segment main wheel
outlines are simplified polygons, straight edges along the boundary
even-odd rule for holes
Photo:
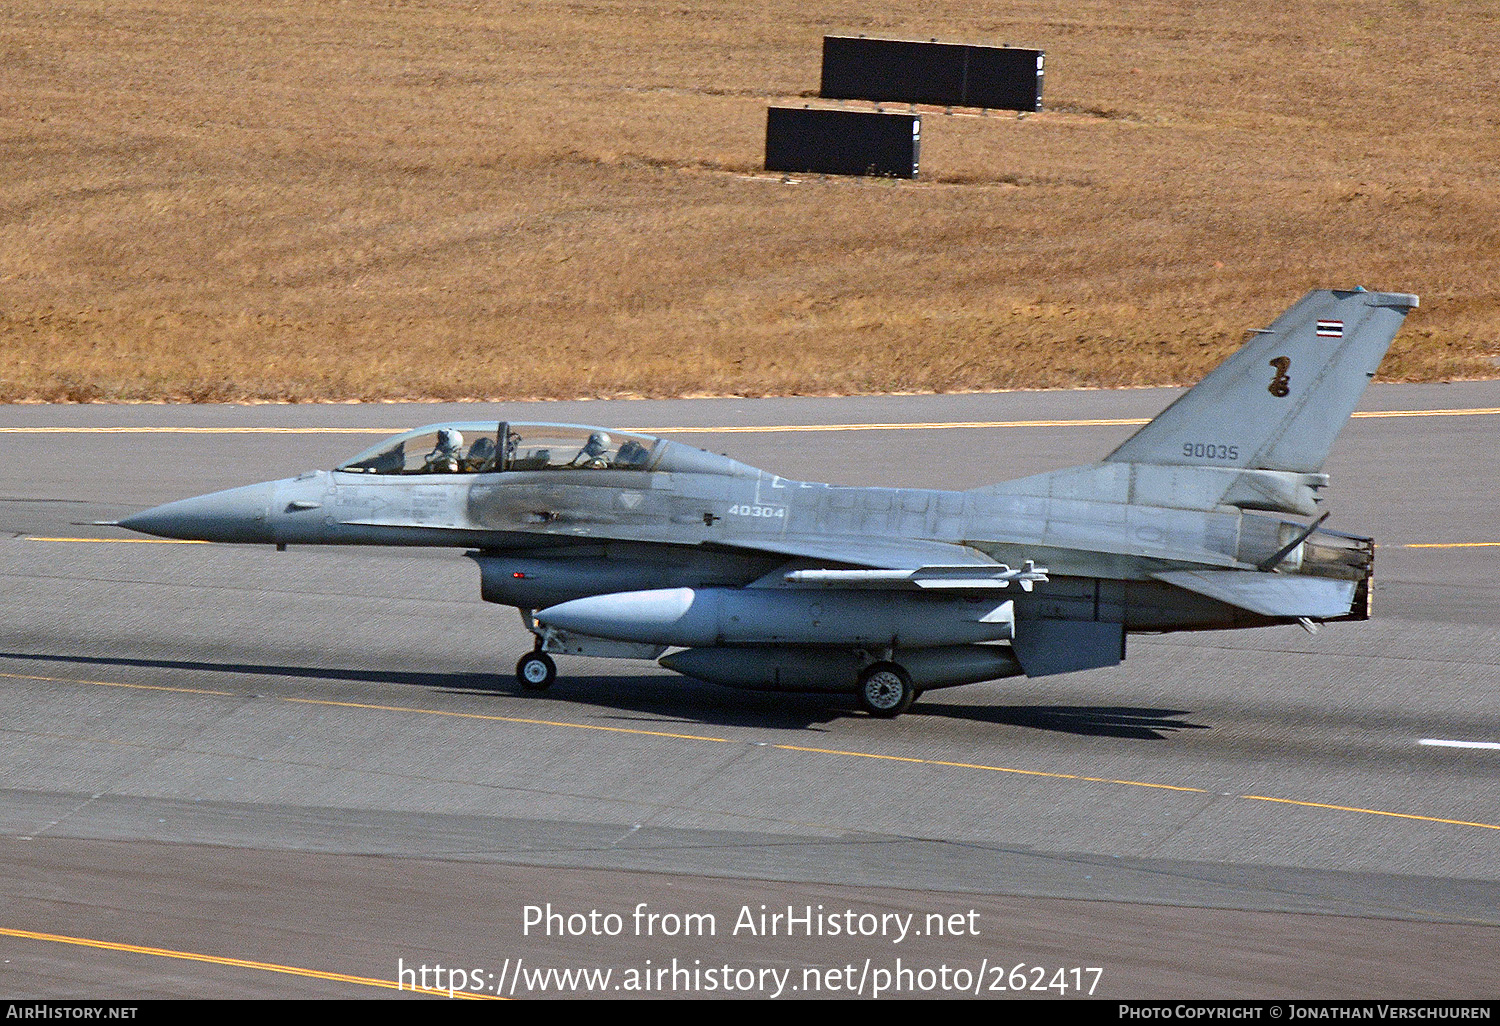
[[[860,675],[858,696],[861,706],[872,716],[883,718],[892,718],[906,711],[915,699],[916,692],[908,674],[901,666],[891,662],[878,662],[866,668]]]
[[[516,668],[517,679],[523,689],[536,691],[545,690],[556,680],[557,671],[554,661],[545,653],[534,651],[526,654],[518,661]]]

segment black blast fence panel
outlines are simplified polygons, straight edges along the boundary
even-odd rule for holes
[[[929,42],[824,36],[820,96],[833,99],[855,99],[1035,111],[1041,110],[1044,51],[1025,48],[982,46]]]
[[[798,108],[768,107],[765,168],[772,171],[914,178],[918,175],[921,119],[919,115]]]
[[[969,46],[965,48],[967,58],[964,106],[1021,111],[1041,111],[1042,105],[1044,51],[1030,49]]]

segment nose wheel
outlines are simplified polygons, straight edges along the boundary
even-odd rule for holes
[[[553,660],[545,653],[535,651],[525,654],[518,662],[516,668],[516,677],[521,687],[526,690],[539,691],[547,689],[556,679],[557,669]]]
[[[908,710],[917,695],[908,673],[898,664],[891,662],[877,662],[866,668],[860,676],[858,694],[860,705],[873,717],[892,718]]]

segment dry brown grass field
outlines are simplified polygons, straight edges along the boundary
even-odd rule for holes
[[[0,400],[270,400],[812,394],[1188,383],[1310,287],[1362,285],[1423,296],[1382,369],[1384,379],[1432,380],[1500,374],[1500,6],[1483,0],[1316,0],[1295,4],[1179,0],[831,1],[760,0],[6,0],[0,19]],[[1043,114],[924,117],[920,181],[768,176],[762,169],[766,105],[816,101],[822,35],[849,34],[1036,46],[1049,52]]]

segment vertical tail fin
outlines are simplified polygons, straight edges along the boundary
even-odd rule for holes
[[[1359,291],[1319,291],[1311,292],[1106,458],[1107,462],[1226,467],[1313,473],[1319,471],[1335,438],[1353,410],[1408,312],[1419,304],[1416,295]]]

